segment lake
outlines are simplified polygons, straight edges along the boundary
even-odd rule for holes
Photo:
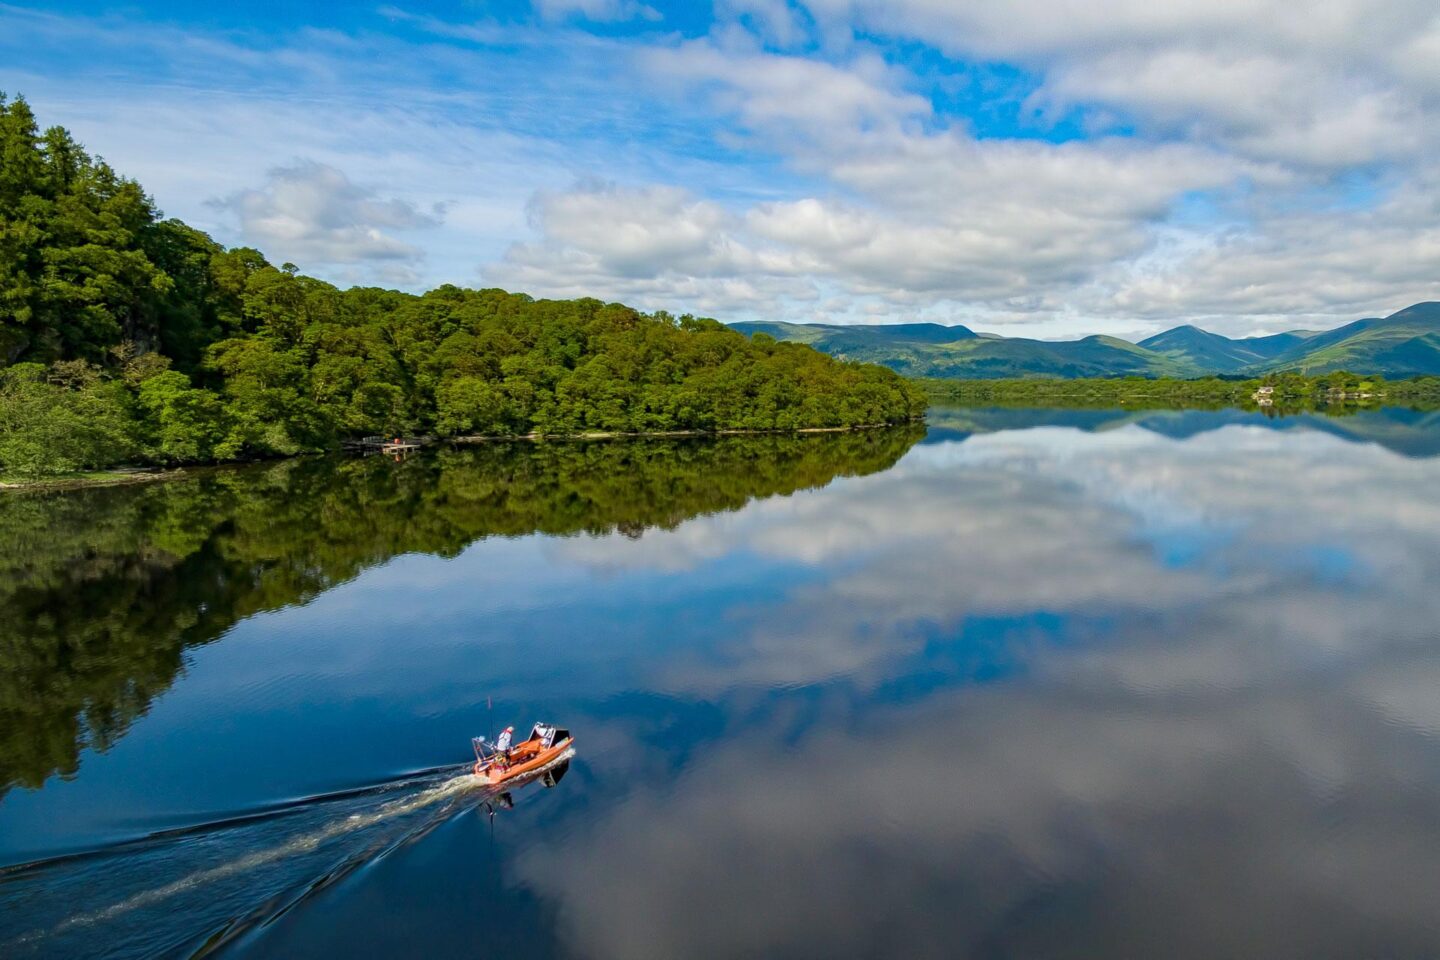
[[[163,483],[0,498],[0,956],[465,957],[1416,957],[1440,955],[1440,416],[1397,410],[1278,418],[1243,412],[934,409],[926,426],[836,435],[495,445],[428,451],[409,459],[316,459],[204,471]],[[471,736],[538,720],[562,723],[576,734],[574,759],[504,796],[481,791],[469,776]]]

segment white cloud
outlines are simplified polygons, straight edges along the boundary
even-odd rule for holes
[[[537,293],[626,297],[643,306],[720,315],[834,321],[935,319],[980,325],[1025,324],[1036,334],[1133,333],[1196,319],[1229,331],[1327,325],[1437,297],[1433,226],[1440,185],[1433,159],[1440,148],[1440,18],[1430,2],[1339,0],[1180,2],[1029,0],[972,5],[930,0],[724,0],[708,34],[688,39],[641,24],[621,38],[613,22],[654,13],[626,0],[541,0],[531,23],[447,23],[386,8],[385,30],[301,30],[279,38],[0,9],[0,76],[153,190],[164,207],[233,242],[240,222],[202,205],[207,198],[250,195],[252,235],[296,247],[272,253],[339,279],[378,257],[409,265],[414,286],[488,278]],[[332,209],[256,185],[279,158],[306,156],[421,212],[449,202],[444,224],[412,231],[363,217],[308,232],[294,211]],[[1016,67],[1021,77],[992,100],[974,66]],[[76,70],[56,70],[29,48],[64,51]],[[979,105],[975,122],[952,108],[957,91]],[[990,108],[1017,118],[984,129]],[[1050,143],[1046,123],[1080,138]],[[610,231],[582,217],[621,217]],[[594,35],[583,23],[613,23]]]
[[[1388,195],[1372,206],[1324,211],[1278,211],[1265,216],[1262,229],[1234,229],[1205,234],[1175,231],[1162,236],[1160,244],[1132,263],[1116,264],[1101,273],[1092,288],[1075,298],[1097,312],[1107,308],[1162,324],[1182,315],[1221,332],[1246,333],[1331,325],[1334,319],[1384,315],[1413,302],[1440,299],[1440,190],[1434,175],[1390,188]]]
[[[639,190],[627,190],[594,181],[567,192],[541,192],[532,201],[532,217],[549,240],[593,252],[604,261],[599,266],[622,276],[646,276],[658,269],[679,269],[694,273],[709,273],[717,262],[724,264],[732,255],[726,233],[729,217],[719,205],[697,199],[679,188],[657,186]]]
[[[531,217],[543,240],[511,246],[503,261],[486,269],[487,281],[548,296],[596,296],[627,300],[639,306],[660,309],[683,303],[720,312],[743,304],[758,310],[780,298],[808,300],[816,295],[797,267],[782,254],[755,250],[738,236],[743,224],[722,207],[673,187],[626,188],[591,180],[566,191],[541,191],[531,203]]]
[[[1030,104],[1058,112],[1074,105],[1130,117],[1142,135],[1052,145],[1042,140],[979,139],[936,118],[931,102],[911,91],[916,79],[853,40],[828,60],[766,53],[737,31],[641,53],[644,67],[735,122],[753,146],[778,151],[796,169],[830,183],[832,192],[734,210],[757,237],[850,302],[834,319],[866,319],[875,312],[900,320],[937,312],[1003,320],[1061,318],[1067,328],[1111,331],[1199,319],[1237,331],[1300,325],[1328,325],[1436,295],[1428,228],[1407,212],[1427,209],[1439,195],[1421,170],[1437,141],[1435,72],[1417,69],[1414,53],[1440,44],[1440,21],[1426,4],[1276,4],[1258,13],[1249,4],[1189,5],[1029,3],[961,6],[918,0],[904,5],[812,2],[809,12],[828,35],[856,26],[936,44],[962,55],[1015,59],[1040,72],[1041,83]],[[1349,202],[1350,183],[1332,177],[1389,166],[1373,190],[1383,202]],[[780,9],[761,4],[752,20],[760,36],[783,45],[800,27],[770,28]],[[1195,194],[1213,196],[1216,214],[1197,224],[1176,213]],[[750,305],[730,303],[727,318]]]
[[[763,52],[742,36],[729,42],[706,40],[688,41],[672,47],[654,47],[640,51],[640,66],[670,84],[697,85],[713,97],[719,109],[737,114],[746,125],[769,134],[783,134],[789,141],[804,136],[822,144],[834,137],[849,138],[858,130],[890,131],[908,119],[928,117],[932,109],[926,98],[903,90],[904,74],[888,66],[881,57],[873,53],[857,55],[838,65],[797,55],[780,55]]]
[[[381,198],[375,189],[353,183],[342,171],[324,164],[302,161],[291,166],[271,168],[263,187],[239,191],[215,203],[237,216],[243,238],[278,259],[335,264],[347,264],[374,261],[414,261],[423,255],[421,248],[397,238],[387,231],[405,231],[439,226],[439,210],[427,214],[404,200]]]
[[[1435,109],[1436,71],[1419,68],[1415,58],[1440,40],[1440,14],[1424,0],[1390,0],[1384,3],[1323,0],[1154,4],[1124,0],[1080,4],[1057,0],[1023,0],[990,4],[955,4],[924,0],[879,3],[874,0],[813,0],[809,5],[819,20],[863,24],[887,34],[925,40],[958,55],[1018,61],[1043,73],[1039,98],[1066,104],[1098,103],[1122,108],[1134,119],[1194,138],[1222,143],[1253,159],[1277,160],[1331,170],[1417,152],[1437,137],[1423,121]]]
[[[851,315],[877,311],[901,317],[943,300],[1004,312],[1055,304],[1116,260],[1139,256],[1154,242],[1147,227],[1164,219],[1179,193],[1222,187],[1243,169],[1224,156],[1185,145],[1138,146],[1114,140],[1059,145],[1009,140],[978,140],[958,130],[927,131],[928,101],[902,90],[892,68],[866,54],[842,67],[703,41],[645,53],[644,63],[667,84],[690,89],[712,108],[734,116],[768,146],[783,149],[795,165],[832,183],[831,194],[727,208],[661,185],[603,193],[584,185],[567,195],[544,194],[535,201],[541,242],[517,244],[488,275],[547,285],[546,278],[588,278],[603,289],[633,289],[647,274],[659,284],[652,293],[678,295],[689,284],[702,282],[712,291],[706,299],[725,318],[810,311],[814,295],[790,302],[754,294],[800,287],[849,294]]]

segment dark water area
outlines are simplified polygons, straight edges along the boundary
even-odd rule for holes
[[[928,426],[842,435],[482,446],[409,458],[291,461],[142,486],[0,498],[0,956],[795,957],[1422,957],[1440,954],[1440,420],[1401,410],[1280,418],[1237,412],[958,410],[934,409]],[[563,723],[576,734],[574,757],[500,795],[469,776],[469,736],[537,720]]]

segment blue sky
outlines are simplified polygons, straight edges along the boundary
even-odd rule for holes
[[[313,3],[0,5],[0,89],[28,96],[45,123],[60,123],[152,192],[164,212],[338,283],[497,285],[545,296],[590,295],[721,318],[841,322],[956,321],[1013,335],[1146,334],[1185,321],[1234,334],[1333,324],[1440,296],[1440,18],[1432,4],[1399,0],[1172,0],[998,0],[982,4],[927,0],[730,0],[676,4],[630,0],[518,0],[502,3],[338,5]]]

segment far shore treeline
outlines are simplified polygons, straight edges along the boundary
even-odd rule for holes
[[[1381,377],[1341,371],[1311,376],[1290,372],[1243,380],[1216,377],[1189,379],[1127,377],[1061,380],[1053,378],[981,380],[919,380],[932,402],[970,406],[989,405],[1063,406],[1067,407],[1124,405],[1214,408],[1273,405],[1283,409],[1330,409],[1382,405],[1440,408],[1440,377],[1428,376],[1389,381]]]
[[[547,301],[496,289],[472,290],[446,285],[420,296],[374,288],[339,289],[246,248],[227,249],[179,220],[162,220],[143,188],[89,155],[59,126],[41,132],[26,101],[0,99],[0,475],[34,478],[128,463],[178,464],[293,454],[330,448],[345,438],[370,434],[487,435],[795,429],[896,423],[922,416],[926,401],[921,389],[881,366],[835,360],[808,347],[733,332],[714,320],[649,313],[597,300]]]

